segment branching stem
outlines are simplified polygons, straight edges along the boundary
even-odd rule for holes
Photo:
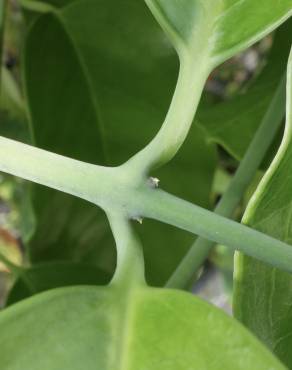
[[[84,163],[5,138],[0,137],[0,170],[79,197],[98,205],[108,213],[124,214],[129,218],[138,216],[152,218],[170,224],[229,247],[243,252],[282,269],[292,272],[292,249],[289,245],[204,209],[159,190],[149,187],[148,182],[137,187],[137,183],[132,183],[132,176],[123,173],[123,167],[110,168]],[[130,233],[124,224],[124,234]]]

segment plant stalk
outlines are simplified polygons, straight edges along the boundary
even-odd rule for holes
[[[144,264],[143,250],[140,242],[134,232],[132,225],[125,215],[109,213],[107,214],[117,247],[117,264],[114,276],[110,284],[125,283],[145,283]]]
[[[138,216],[156,219],[191,232],[213,241],[241,251],[249,255],[288,271],[292,271],[292,249],[289,245],[223,217],[150,186],[148,182],[138,186],[129,174],[123,172],[123,167],[112,168],[97,166],[81,162],[5,138],[0,137],[0,170],[79,197],[98,205],[108,213],[116,212],[125,215],[129,218],[134,218]]]
[[[172,159],[180,148],[184,141],[188,133],[194,118],[208,74],[204,58],[202,57],[199,65],[194,68],[191,57],[184,55],[181,59],[179,75],[176,87],[169,110],[167,114],[164,122],[160,130],[150,143],[143,149],[131,158],[124,166],[128,166],[132,171],[134,168],[136,173],[147,174],[152,170],[163,165]]]
[[[216,243],[225,245],[233,250],[238,250],[248,255],[288,272],[292,272],[292,246],[282,242],[237,222],[231,220],[183,200],[160,190],[152,190],[150,195],[145,190],[137,200],[141,206],[141,214],[148,218],[155,219],[201,236]]]
[[[283,119],[285,115],[285,100],[286,74],[280,82],[269,107],[256,133],[241,162],[226,191],[219,202],[214,211],[217,214],[230,218],[233,214],[236,208],[254,177],[260,165],[281,125]],[[167,287],[172,288],[183,289],[187,287],[195,273],[196,273],[208,256],[215,243],[212,241],[201,238],[197,238],[175,271],[166,284]]]

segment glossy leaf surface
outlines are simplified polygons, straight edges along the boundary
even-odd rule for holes
[[[292,364],[291,348],[292,344],[291,308],[292,304],[292,280],[291,275],[277,269],[269,267],[252,258],[239,254],[236,259],[235,291],[234,306],[235,315],[264,342],[291,368]],[[287,101],[287,120],[284,138],[278,153],[260,185],[251,202],[244,218],[244,222],[256,228],[290,244],[292,240],[292,197],[291,193],[292,183],[291,174],[292,166],[292,56],[288,66]]]
[[[239,324],[219,310],[189,294],[167,290],[133,287],[126,293],[113,288],[82,287],[59,289],[38,295],[26,301],[13,306],[2,313],[0,317],[0,333],[1,369],[6,370],[40,370],[78,369],[83,368],[90,370],[100,369],[155,370],[183,370],[187,369],[216,370],[223,368],[227,370],[255,369],[260,370],[283,370],[284,368],[266,349]],[[36,321],[36,317],[41,317],[42,321]]]
[[[176,45],[181,52],[185,46],[194,59],[193,53],[199,53],[202,60],[205,54],[211,69],[225,60],[254,43],[282,23],[292,14],[292,0],[282,0],[275,2],[272,0],[262,0],[258,1],[248,0],[223,0],[215,2],[211,0],[206,1],[194,0],[173,1],[163,0],[146,0],[155,15]]]

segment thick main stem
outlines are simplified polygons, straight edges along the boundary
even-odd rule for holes
[[[115,171],[111,168],[93,165],[59,155],[25,144],[9,139],[0,136],[0,171],[2,171],[45,186],[85,199],[94,203],[102,204],[102,199],[106,198],[114,189],[114,185],[115,181],[111,177]]]
[[[285,95],[286,77],[283,77],[279,84],[272,101],[256,133],[239,166],[226,191],[215,209],[215,213],[229,218],[232,217],[234,211],[245,193],[262,161],[275,136],[278,131],[285,114]],[[194,274],[201,266],[208,256],[215,243],[212,241],[201,238],[198,238],[194,243],[166,284],[170,288],[183,288],[187,286]]]
[[[123,172],[123,168],[107,168],[84,163],[4,138],[0,137],[0,170],[7,172],[79,197],[98,205],[109,213],[113,212],[125,215],[128,217],[143,216],[155,219],[170,224],[206,238],[238,250],[283,269],[292,272],[292,250],[291,246],[237,223],[161,191],[150,187],[148,183],[143,185],[132,184],[132,178]]]
[[[141,205],[141,213],[146,217],[160,221],[174,226],[190,232],[217,243],[225,245],[233,250],[238,250],[248,255],[270,264],[285,271],[292,272],[292,246],[275,239],[248,227],[183,200],[160,190],[142,191],[139,197],[138,193],[136,199]]]

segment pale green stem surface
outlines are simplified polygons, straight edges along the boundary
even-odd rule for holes
[[[133,283],[140,283],[144,284],[145,282],[144,261],[142,245],[135,234],[133,227],[128,219],[125,215],[112,213],[107,214],[110,224],[115,239],[117,250],[117,264],[114,276],[110,284]]]
[[[239,250],[246,254],[256,258],[288,272],[292,272],[292,249],[291,245],[286,244],[241,224],[180,199],[162,191],[157,190],[151,192],[151,195],[144,191],[141,197],[137,199],[141,205],[141,214],[146,217],[158,220],[201,236],[216,243],[225,245],[233,250]]]
[[[233,214],[235,209],[241,200],[252,180],[275,136],[279,129],[285,114],[285,101],[286,75],[280,82],[272,101],[253,139],[240,164],[227,189],[215,209],[215,213],[230,218]],[[166,287],[182,289],[186,287],[208,256],[215,243],[209,240],[198,238],[194,243],[166,284]]]
[[[87,200],[98,204],[98,199],[93,200],[92,194],[101,196],[97,198],[109,197],[110,193],[114,186],[114,180],[110,179],[114,169],[93,165],[61,156],[35,147],[2,137],[0,137],[0,170],[36,183],[50,187]]]
[[[143,174],[147,173],[151,170],[161,166],[171,160],[180,148],[184,141],[188,133],[194,118],[208,74],[204,58],[202,57],[199,64],[197,63],[195,69],[193,61],[188,55],[181,58],[180,70],[176,87],[171,104],[162,127],[152,141],[148,145],[129,160],[126,164],[132,171],[134,168],[137,173]]]
[[[139,216],[152,218],[175,226],[218,243],[223,244],[233,249],[237,249],[245,253],[277,267],[292,272],[292,249],[289,245],[204,209],[159,190],[151,188],[148,183],[138,185],[132,181],[133,174],[123,172],[123,166],[115,168],[109,168],[87,164],[8,139],[0,137],[0,170],[82,198],[100,206],[108,213],[119,213],[131,218]]]

